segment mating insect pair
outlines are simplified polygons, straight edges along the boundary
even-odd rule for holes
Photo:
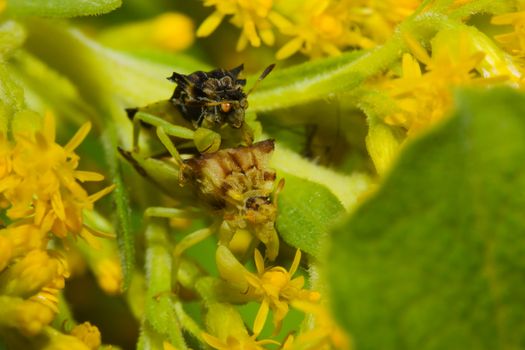
[[[277,255],[280,243],[274,226],[277,212],[276,197],[284,182],[275,185],[276,172],[268,164],[274,149],[273,139],[252,144],[250,129],[245,122],[245,111],[247,107],[247,97],[253,89],[246,93],[242,90],[247,81],[238,78],[243,65],[229,71],[218,69],[207,73],[198,71],[189,75],[174,73],[170,79],[178,84],[170,100],[144,107],[127,110],[134,123],[134,152],[120,151],[123,156],[131,162],[138,171],[156,183],[174,197],[191,204],[196,203],[217,218],[211,226],[188,235],[179,242],[175,249],[175,261],[184,250],[209,236],[215,232],[219,232],[219,243],[228,245],[235,233],[241,230],[250,232],[253,239],[252,248],[260,241],[266,246],[266,256],[273,261]],[[161,157],[155,158],[144,156],[138,150],[138,131],[142,122],[154,126],[158,139],[170,153],[170,158]],[[147,214],[153,216],[185,216],[189,213],[185,209],[168,208],[149,208]],[[232,136],[223,129],[241,130],[241,137],[228,140],[237,146],[219,150],[222,135]],[[263,72],[254,86],[274,68],[272,64]],[[190,145],[183,140],[191,140]]]

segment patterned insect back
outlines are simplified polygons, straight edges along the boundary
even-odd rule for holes
[[[225,124],[237,129],[243,126],[245,111],[248,106],[247,97],[243,90],[246,83],[246,79],[239,79],[239,76],[243,69],[243,64],[231,70],[217,69],[207,72],[199,71],[186,75],[174,72],[169,80],[175,82],[177,86],[170,100],[174,105],[178,107],[184,118],[192,123],[195,128],[200,127],[215,129]]]
[[[249,231],[266,246],[266,254],[269,259],[274,260],[279,250],[279,240],[274,226],[277,213],[277,206],[274,199],[274,194],[276,174],[274,169],[269,168],[269,162],[274,150],[274,140],[265,140],[246,147],[224,149],[212,154],[204,154],[200,156],[186,161],[185,177],[192,183],[201,200],[224,217],[223,230],[229,233],[229,240],[238,229],[244,229]]]

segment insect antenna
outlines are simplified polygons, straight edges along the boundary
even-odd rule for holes
[[[253,92],[260,82],[261,81],[274,69],[275,65],[276,64],[271,64],[263,71],[257,80],[251,88],[246,95],[248,96],[249,94]]]

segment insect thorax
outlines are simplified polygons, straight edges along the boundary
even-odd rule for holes
[[[234,128],[240,128],[244,121],[244,116],[247,105],[246,95],[243,90],[246,83],[246,79],[238,79],[238,76],[242,69],[242,65],[229,71],[221,69],[213,70],[209,72],[205,72],[199,71],[186,75],[174,73],[170,79],[178,84],[170,100],[174,105],[178,107],[183,117],[192,123],[195,128],[202,127],[216,129],[227,123]]]

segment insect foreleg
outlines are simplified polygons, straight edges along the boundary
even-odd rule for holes
[[[172,136],[183,139],[194,140],[194,130],[181,126],[175,125],[160,118],[151,114],[139,111],[134,115],[133,120],[133,144],[134,150],[138,150],[138,141],[141,124],[141,122],[154,126],[158,128],[162,128],[167,135]]]

